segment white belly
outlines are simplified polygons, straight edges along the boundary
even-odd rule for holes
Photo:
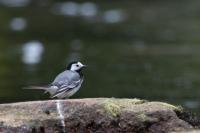
[[[64,92],[57,97],[61,98],[68,98],[75,94],[80,88],[82,84],[83,80],[82,80],[80,84],[76,87],[70,90],[71,91]]]
[[[67,96],[67,98],[72,96],[73,95],[80,89],[81,85],[82,84],[79,85],[75,88],[68,92],[67,93],[66,98]]]

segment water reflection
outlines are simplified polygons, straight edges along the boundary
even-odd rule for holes
[[[127,17],[127,14],[123,11],[125,10],[117,9],[113,9],[102,12],[104,13],[99,13],[98,7],[95,3],[89,2],[82,3],[70,2],[65,2],[61,3],[58,3],[53,6],[53,13],[58,15],[71,16],[77,16],[85,18],[90,18],[95,17],[98,15],[102,20],[100,20],[106,23],[119,23],[125,21]],[[93,18],[95,19],[97,18]]]
[[[64,2],[62,3],[58,3],[54,5],[53,10],[54,13],[57,14],[69,16],[77,16],[79,12],[79,5],[75,2]]]
[[[54,13],[60,15],[71,16],[75,16],[90,17],[94,17],[97,13],[97,8],[96,4],[91,2],[80,3],[72,2],[73,1],[69,2],[58,3],[54,5],[53,10]]]
[[[199,108],[200,104],[198,101],[191,101],[189,100],[184,103],[186,107],[190,108],[191,109],[195,109]]]
[[[89,17],[93,17],[96,16],[97,12],[97,7],[95,3],[89,2],[85,2],[87,3],[84,3],[80,5],[80,10],[79,8],[80,12],[79,10],[81,16]]]
[[[25,29],[27,25],[27,23],[25,19],[20,17],[16,17],[18,18],[14,18],[10,21],[10,25],[9,23],[11,29],[15,31],[21,31]]]
[[[126,18],[125,13],[121,10],[109,10],[105,12],[103,18],[106,23],[118,23],[124,21]]]
[[[32,41],[25,43],[22,47],[22,53],[23,51],[22,58],[23,63],[28,64],[26,65],[31,65],[38,64],[41,60],[42,54],[44,50],[43,44],[41,42],[37,41]]]
[[[0,0],[0,4],[5,5],[3,6],[14,7],[23,7],[28,5],[31,1],[32,0]]]

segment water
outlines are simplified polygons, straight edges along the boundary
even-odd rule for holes
[[[183,106],[197,113],[200,111],[200,75],[200,25],[199,9],[200,3],[198,0],[190,1],[184,0],[180,3],[178,0],[174,1],[159,1],[155,0],[106,2],[96,1],[79,2],[75,1],[61,1],[57,2],[49,1],[13,0],[0,0],[0,99],[1,103],[48,99],[48,95],[42,93],[42,91],[34,90],[23,90],[22,88],[29,85],[45,85],[52,81],[55,76],[66,68],[66,64],[73,60],[79,60],[90,67],[84,71],[85,79],[82,89],[71,98],[102,97],[116,97],[139,98],[156,101],[157,100]]]

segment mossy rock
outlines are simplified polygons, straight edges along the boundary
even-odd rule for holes
[[[89,99],[78,99],[60,100],[38,101],[26,102],[7,104],[0,104],[0,132],[21,132],[19,133],[28,132],[68,132],[72,133],[81,132],[96,132],[101,133],[136,132],[148,133],[161,132],[171,132],[186,131],[195,129],[199,128],[200,123],[199,120],[190,113],[186,112],[183,108],[161,102],[150,102],[145,100],[135,99],[127,99],[105,98],[93,98]]]

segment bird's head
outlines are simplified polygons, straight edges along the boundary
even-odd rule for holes
[[[86,65],[84,65],[80,62],[72,62],[67,66],[67,70],[75,71],[80,72],[84,67],[85,69]]]

